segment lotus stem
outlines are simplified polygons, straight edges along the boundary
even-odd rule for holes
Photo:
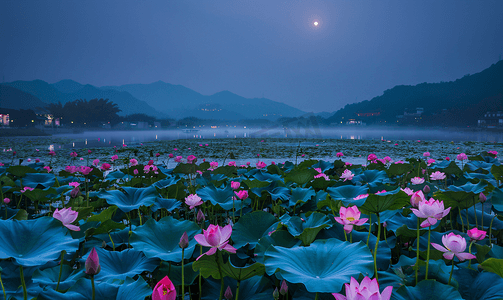
[[[425,280],[429,279],[428,278],[428,269],[429,265],[430,249],[430,245],[431,229],[431,225],[429,226],[428,235],[428,239],[427,252],[426,265],[426,269]],[[418,242],[418,248],[419,246],[419,240]]]
[[[350,236],[350,242],[351,244],[353,239],[352,238],[352,232],[354,231],[351,231]]]
[[[469,249],[469,254],[471,254],[471,250],[472,246],[475,241],[476,240],[474,240],[470,242]],[[471,259],[469,259],[469,263],[468,268],[472,267],[471,266]]]
[[[95,300],[95,286],[94,279],[94,275],[91,275],[92,291],[92,300]]]
[[[319,293],[317,292],[316,291],[315,300],[318,300],[319,298]]]
[[[217,265],[218,267],[219,274],[221,278],[221,286],[220,291],[219,300],[222,300],[224,291],[224,279],[221,268],[220,263],[221,253],[218,249],[217,251],[217,255],[215,256]]]
[[[63,264],[64,256],[66,252],[64,249],[61,253],[61,258],[59,274],[58,278],[58,282],[56,287],[56,291],[58,291],[61,279],[62,273]]]
[[[182,288],[182,292],[181,295],[183,300],[184,298],[185,293],[184,290],[184,248],[182,248],[182,259],[181,263],[182,269],[181,271],[182,275],[181,273],[182,279],[182,283],[181,290]]]
[[[450,285],[453,273],[454,265],[454,256],[451,263],[452,264],[451,269],[450,276],[448,281],[448,285]],[[471,245],[470,246],[471,248]]]
[[[109,232],[108,234],[112,244],[113,250],[114,252],[115,250],[115,245],[111,236]]]
[[[4,297],[4,299],[7,299],[5,288],[1,279],[1,271],[0,274],[0,285],[1,285]]]
[[[371,213],[369,216],[369,230],[367,238],[367,243],[366,241],[367,248],[369,244],[369,240],[371,231],[371,223],[372,225],[371,218]]]
[[[474,206],[473,204],[474,215],[476,224],[476,227],[474,228],[478,228],[478,223],[477,218],[475,204],[476,206],[475,200],[475,196],[473,199]],[[483,228],[482,229],[483,231]]]
[[[90,206],[89,197],[88,187],[87,176],[85,176],[85,185],[86,195],[87,207],[89,207]]]
[[[139,215],[140,226],[142,226],[142,220],[140,208],[138,208],[138,217]]]
[[[419,248],[420,242],[419,244],[420,236],[420,221],[418,217],[417,220],[417,241],[416,252],[416,256],[415,275],[415,282],[417,286],[418,281],[418,277],[419,261]]]
[[[470,230],[469,224],[468,213],[468,208],[465,209],[466,214],[467,226],[467,231]]]
[[[375,277],[377,280],[378,282],[377,264],[377,260],[376,262],[377,256],[377,252],[380,236],[381,227],[380,226],[380,217],[379,213],[377,213],[378,223],[378,229],[377,238],[374,251],[374,263]]]
[[[484,230],[484,204],[482,201],[481,206],[482,204],[482,208],[481,223],[481,229]]]
[[[492,249],[492,226],[494,218],[496,218],[497,214],[495,214],[495,215],[492,219],[490,223],[489,230],[489,236],[490,246]]]
[[[23,289],[23,296],[24,300],[26,300],[28,299],[26,283],[25,282],[23,271],[23,267],[24,266],[20,265],[20,276],[21,282]]]
[[[202,278],[201,271],[199,271],[199,300],[201,300],[202,294]],[[202,247],[200,244],[200,255],[202,255]]]
[[[347,242],[348,241],[346,231],[344,230],[345,241]]]
[[[239,298],[239,294],[240,280],[237,281],[236,295],[235,300],[238,300]]]
[[[233,214],[233,218],[232,220],[234,225],[235,223],[235,197],[232,198],[233,204],[233,209],[232,207]]]
[[[458,209],[458,213],[460,217],[461,221],[461,223],[462,229],[461,227],[463,234],[464,232],[464,222],[461,214],[461,210],[459,206]]]

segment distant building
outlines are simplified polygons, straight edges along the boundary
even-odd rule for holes
[[[503,112],[501,111],[491,112],[489,111],[484,114],[484,116],[478,119],[478,127],[485,128],[496,128],[503,127]]]
[[[0,125],[5,126],[9,126],[10,123],[9,114],[0,114]]]
[[[397,120],[397,123],[406,124],[413,125],[411,124],[416,124],[421,122],[424,111],[424,108],[416,107],[418,108],[412,109],[405,108],[403,115],[398,115],[396,116]]]

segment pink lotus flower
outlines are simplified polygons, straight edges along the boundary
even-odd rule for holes
[[[76,187],[80,186],[80,183],[78,182],[71,182],[70,181],[69,186]]]
[[[57,219],[62,222],[64,226],[73,231],[80,231],[80,227],[74,225],[70,225],[76,220],[78,216],[78,212],[74,211],[70,208],[64,208],[60,210],[56,209],[52,216],[56,219]]]
[[[22,190],[19,191],[22,193],[23,193],[27,191],[32,191],[35,189],[30,187],[25,186]]]
[[[205,144],[205,146],[209,146],[209,144]]]
[[[458,160],[462,160],[460,161],[464,160],[468,160],[468,158],[466,154],[465,153],[461,153],[457,155],[456,158]]]
[[[355,196],[353,200],[359,200],[365,198],[366,198],[370,195],[368,194],[360,194],[362,195],[358,195],[356,198]]]
[[[27,162],[31,162],[31,158],[29,158],[28,157]]]
[[[185,202],[188,206],[189,204],[189,209],[193,209],[193,208],[202,204],[203,204],[203,202],[201,198],[196,194],[191,194],[185,198]]]
[[[175,161],[175,162],[180,163],[183,157],[181,156],[176,156]]]
[[[369,154],[367,158],[367,161],[373,161],[377,160],[377,158],[376,154]]]
[[[48,166],[44,166],[43,169],[44,169],[49,173],[50,173],[52,169]]]
[[[425,180],[423,179],[425,178],[415,177],[411,179],[411,183],[414,185],[416,185],[424,183]]]
[[[84,175],[88,175],[91,171],[92,173],[93,168],[85,166],[80,166],[78,170],[78,172],[79,172]]]
[[[360,219],[361,214],[357,206],[354,206],[346,208],[342,206],[340,209],[339,214],[340,212],[340,217],[334,217],[337,222],[343,225],[344,225],[344,232],[349,233],[353,230],[353,226],[356,225],[360,226],[364,224],[368,219],[366,218]]]
[[[96,159],[94,160],[93,161],[93,165],[97,167],[100,161],[98,160],[100,159]]]
[[[85,263],[85,273],[89,275],[96,275],[100,273],[101,267],[99,261],[99,257],[94,247],[93,247]]]
[[[174,151],[177,151],[179,149],[175,148],[174,147]]]
[[[52,149],[51,152],[50,150],[48,154],[52,156],[55,156],[56,154]]]
[[[78,156],[79,155],[75,152],[71,152],[70,155],[73,159],[74,158]]]
[[[498,153],[497,151],[493,150],[489,151],[487,151],[487,153],[492,154],[496,156]]]
[[[446,177],[445,173],[438,171],[435,172],[430,175],[431,180],[442,180],[446,178]]]
[[[133,172],[134,175],[138,175],[139,172],[138,169],[134,169]]]
[[[239,200],[247,199],[248,197],[248,191],[246,190],[241,190],[239,191],[235,191],[234,193],[236,194],[237,198],[241,199]]]
[[[232,227],[230,224],[222,228],[218,225],[210,224],[207,230],[203,230],[203,234],[198,234],[194,237],[197,242],[201,245],[207,247],[211,247],[211,249],[197,258],[196,261],[204,255],[211,255],[215,254],[217,250],[224,250],[231,253],[236,253],[236,249],[230,245],[228,245],[228,241],[231,236],[232,232]]]
[[[131,166],[135,166],[138,165],[138,161],[136,159],[132,158],[131,160],[130,158],[130,164]]]
[[[384,160],[387,162],[393,162],[393,161],[389,156],[385,156],[387,157],[384,157]]]
[[[93,152],[90,150],[87,151],[89,155],[90,154]]]
[[[453,260],[455,255],[461,262],[467,259],[473,259],[477,257],[473,254],[467,253],[462,253],[466,248],[466,240],[462,236],[454,234],[453,232],[449,233],[449,234],[442,236],[442,242],[445,247],[435,243],[430,243],[434,248],[440,251],[444,252],[443,257],[449,260]]]
[[[413,207],[417,208],[422,201],[426,201],[425,197],[422,191],[420,189],[419,191],[413,192],[413,194],[411,196],[410,202]]]
[[[35,162],[38,163],[40,162],[40,159],[36,158],[38,159],[35,159]]]
[[[411,189],[407,187],[403,189],[402,187],[401,190],[405,192],[407,195],[412,196],[410,195],[414,194],[414,191]]]
[[[345,155],[341,152],[337,152],[339,153],[336,153],[336,157],[342,157]]]
[[[321,173],[314,176],[315,180],[317,178],[323,178],[327,181],[330,181],[329,177],[325,174],[323,173]]]
[[[175,300],[176,298],[176,291],[175,287],[171,281],[168,277],[169,276],[165,276],[164,278],[157,283],[153,290],[152,296],[152,300]]]
[[[201,175],[204,173],[202,171],[198,170],[196,170],[196,173],[199,173],[197,174]]]
[[[425,218],[426,220],[421,223],[421,227],[426,227],[434,225],[437,223],[437,220],[440,220],[448,214],[451,208],[444,209],[444,205],[443,201],[439,201],[432,198],[428,201],[424,200],[419,203],[418,209],[412,208],[412,212],[419,218]]]
[[[104,171],[109,170],[111,167],[111,165],[107,163],[103,163],[101,167],[101,170]]]
[[[187,163],[192,163],[197,161],[197,157],[193,155],[189,155],[187,158]]]
[[[228,164],[228,166],[232,166],[236,167],[236,162],[234,161],[230,161]]]
[[[468,229],[467,233],[471,240],[472,241],[479,241],[483,240],[486,236],[487,232],[476,228],[473,228],[469,230]]]
[[[112,162],[118,159],[118,155],[113,155],[111,158],[111,160]]]
[[[264,161],[260,161],[256,163],[256,167],[259,169],[265,168],[266,167],[266,163],[262,162]]]
[[[313,169],[319,173],[323,173],[322,172],[321,168],[315,168]]]
[[[231,181],[231,188],[236,190],[240,188],[240,182]]]
[[[155,163],[154,162],[153,160],[149,160],[147,164],[147,165],[151,166]]]
[[[156,153],[155,156],[158,157],[160,156],[160,153]]]
[[[336,300],[389,300],[391,296],[393,287],[389,286],[384,289],[381,294],[379,290],[379,285],[376,278],[371,280],[367,275],[361,282],[360,285],[355,278],[351,277],[350,284],[345,284],[346,297],[338,293],[332,293]]]
[[[78,172],[78,167],[76,166],[66,166],[65,169],[66,172],[73,174],[77,172]]]
[[[347,166],[351,166],[354,164],[347,162],[345,162],[345,165]]]
[[[378,194],[386,193],[388,191],[384,190],[379,191],[375,192],[376,196]]]
[[[3,201],[5,204],[9,204],[11,202],[10,198],[4,198]]]
[[[445,160],[450,161],[450,158],[448,157],[446,157]]]
[[[344,178],[344,181],[349,180],[351,181],[353,179],[354,175],[350,170],[346,169],[341,175],[340,178]]]
[[[210,169],[214,170],[215,169],[218,167],[218,162],[214,161],[210,162]]]
[[[174,155],[170,153],[168,156],[169,158],[173,158],[174,156]]]
[[[481,203],[483,203],[487,201],[487,198],[483,192],[482,191],[479,195],[479,199]]]
[[[305,154],[302,154],[301,157],[305,157]]]
[[[430,152],[424,152],[423,155],[423,157],[429,157],[430,156]]]
[[[224,298],[227,300],[231,300],[233,298],[233,294],[230,286],[228,286],[224,294]]]
[[[427,160],[427,164],[429,165],[433,163],[435,163],[435,159],[431,159],[431,158]]]

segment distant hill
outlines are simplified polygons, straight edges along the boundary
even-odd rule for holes
[[[270,119],[274,120],[281,117],[293,117],[302,115],[305,112],[282,103],[263,98],[255,98],[251,99],[242,97],[228,91],[220,92],[209,96],[203,95],[186,87],[179,85],[174,85],[160,81],[149,84],[133,84],[118,86],[105,86],[100,88],[105,89],[114,89],[118,91],[124,91],[129,93],[135,97],[146,102],[160,111],[165,112],[171,116],[178,118],[192,116],[205,119]]]
[[[8,86],[0,84],[0,108],[17,109],[15,110],[22,109],[34,109],[38,107],[43,107],[47,105],[36,97],[28,93],[26,93],[18,89]]]
[[[465,126],[475,126],[478,119],[487,111],[503,111],[503,60],[478,73],[469,75],[454,81],[437,83],[423,83],[413,86],[400,85],[384,91],[383,95],[375,97],[371,100],[347,105],[338,111],[326,121],[330,123],[337,123],[344,122],[349,119],[359,119],[368,123],[380,123],[395,124],[400,119],[396,116],[403,115],[405,110],[414,110],[418,108],[423,108],[424,112],[418,123],[424,125]]]

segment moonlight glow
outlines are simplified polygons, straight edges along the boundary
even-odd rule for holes
[[[312,24],[314,24],[314,26],[318,26],[320,24],[316,21]]]

